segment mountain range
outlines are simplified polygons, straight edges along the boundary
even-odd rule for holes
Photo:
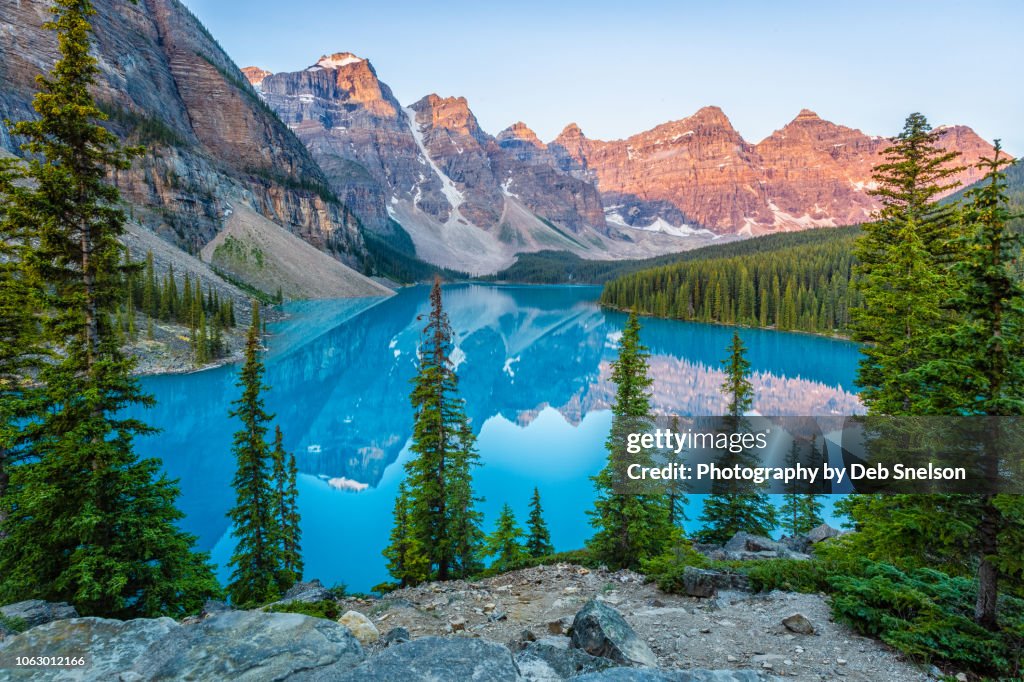
[[[514,253],[558,247],[593,258],[635,257],[687,248],[715,236],[758,234],[864,222],[878,207],[871,174],[891,140],[832,123],[807,110],[757,144],[745,141],[719,107],[706,107],[687,118],[669,122],[623,140],[605,141],[588,138],[576,124],[570,124],[553,140],[544,144],[524,122],[517,122],[493,136],[482,130],[465,98],[428,95],[404,108],[367,59],[344,52],[324,56],[303,71],[273,74],[256,66],[242,69],[261,96],[306,145],[325,172],[333,189],[369,229],[386,232],[395,220],[410,234],[421,258],[450,267],[465,267],[467,260],[483,271],[508,262]],[[967,185],[981,177],[973,165],[993,148],[966,126],[939,127],[939,145],[960,152],[963,170],[956,179]]]
[[[831,123],[806,110],[760,143],[746,142],[715,106],[618,141],[590,139],[573,123],[545,144],[525,123],[517,122],[494,135],[483,130],[465,98],[428,95],[408,105],[401,104],[367,59],[347,52],[323,56],[304,70],[278,74],[256,67],[238,68],[199,21],[177,0],[95,0],[95,51],[101,71],[95,94],[111,125],[126,141],[147,145],[147,155],[111,178],[131,207],[132,219],[189,253],[209,255],[214,239],[224,234],[276,244],[292,243],[269,232],[288,231],[354,269],[369,269],[378,248],[471,274],[489,274],[510,265],[520,252],[565,251],[590,259],[645,258],[750,235],[863,222],[877,208],[870,174],[890,140]],[[0,4],[0,118],[30,118],[35,76],[51,68],[57,54],[54,35],[40,28],[49,15],[46,0],[24,0]],[[965,126],[940,127],[940,145],[962,152],[962,184],[979,179],[972,165],[992,147]],[[0,148],[19,154],[18,143],[0,128]]]

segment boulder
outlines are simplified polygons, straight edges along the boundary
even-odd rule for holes
[[[452,638],[424,637],[399,645],[390,647],[369,658],[355,668],[334,677],[322,677],[333,682],[365,682],[369,680],[429,680],[433,682],[514,682],[522,679],[509,649],[497,643],[485,640],[460,637]]]
[[[74,607],[66,603],[53,603],[40,600],[28,600],[0,607],[0,615],[12,621],[19,622],[27,629],[55,621],[75,618],[79,615]]]
[[[347,628],[328,620],[290,613],[269,613],[258,611],[230,611],[217,614],[195,625],[179,628],[171,632],[136,663],[133,670],[146,680],[210,679],[255,681],[284,679],[297,672],[328,666],[345,669],[353,667],[363,660],[364,652],[358,641]]]
[[[812,545],[811,540],[805,535],[796,535],[792,537],[786,536],[782,536],[779,541],[782,544],[789,550],[793,552],[804,554],[808,553]]]
[[[717,583],[718,572],[688,566],[684,568],[683,583],[684,593],[689,596],[701,598],[709,598],[715,596],[718,590]]]
[[[354,610],[350,610],[341,616],[338,623],[348,628],[361,644],[366,645],[375,642],[379,639],[380,634],[377,628],[370,619],[363,614]]]
[[[626,665],[657,666],[657,658],[646,643],[640,639],[618,611],[601,601],[590,600],[576,615],[572,625],[571,647],[581,649],[591,655],[608,659]]]
[[[568,639],[564,637],[546,637],[527,645],[514,657],[523,676],[529,680],[537,680],[566,679],[590,672],[598,671],[617,665],[612,660],[593,656],[580,649],[570,648]]]
[[[680,670],[658,670],[627,668],[614,668],[587,674],[572,678],[574,682],[771,682],[779,679],[760,672],[746,670],[710,670],[702,669]]]
[[[704,598],[713,597],[718,590],[749,590],[749,579],[742,574],[703,569],[699,569],[695,567],[685,567],[683,578],[683,591],[690,596]]]
[[[799,634],[810,635],[815,632],[813,624],[803,614],[797,613],[786,617],[782,620],[782,624],[790,631]]]
[[[840,536],[840,531],[830,526],[826,523],[824,523],[813,529],[806,534],[806,537],[811,543],[816,544],[825,540]]]
[[[173,619],[165,618],[124,621],[96,618],[75,618],[67,620],[54,621],[37,627],[7,640],[3,649],[3,660],[12,661],[17,657],[47,656],[54,657],[86,657],[87,665],[80,668],[23,668],[8,671],[12,680],[57,680],[70,678],[84,682],[107,682],[118,679],[118,674],[130,669],[138,661],[146,657],[152,645],[182,628]]]
[[[724,545],[724,549],[728,552],[785,552],[789,550],[783,544],[765,537],[753,535],[742,531],[737,533]]]
[[[328,600],[335,600],[334,594],[322,585],[321,581],[316,578],[308,582],[299,582],[292,586],[278,603],[283,604],[295,602],[302,602],[311,603]]]

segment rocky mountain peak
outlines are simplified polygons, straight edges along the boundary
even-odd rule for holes
[[[585,134],[577,123],[571,122],[565,126],[556,138],[556,141],[560,141],[577,140],[585,137]]]
[[[434,129],[438,128],[461,134],[475,136],[481,131],[479,125],[469,106],[465,97],[441,97],[433,92],[410,106],[417,114],[417,122],[421,125]]]
[[[799,121],[820,121],[822,120],[817,113],[809,109],[803,108],[798,114],[794,120],[794,122]]]
[[[240,69],[252,86],[259,88],[266,77],[273,75],[273,73],[269,71],[256,66],[248,66]]]
[[[692,125],[699,125],[722,128],[730,131],[734,130],[730,120],[721,108],[717,106],[705,106],[700,109],[691,116],[681,121]]]
[[[497,136],[498,143],[513,142],[518,142],[537,147],[542,149],[546,147],[541,141],[533,130],[529,128],[526,124],[520,121],[513,124],[499,133]]]

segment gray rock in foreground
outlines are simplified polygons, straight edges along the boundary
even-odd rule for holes
[[[137,661],[132,670],[146,680],[214,679],[260,682],[268,680],[282,680],[298,672],[328,666],[352,668],[364,659],[363,648],[347,628],[328,620],[290,613],[267,613],[255,611],[231,611],[218,614],[195,625],[179,628],[171,633]]]
[[[0,614],[6,618],[23,622],[26,629],[34,627],[55,621],[75,618],[79,615],[74,607],[66,603],[52,603],[41,600],[28,600],[0,607]]]
[[[592,656],[581,649],[571,648],[567,637],[546,637],[529,643],[514,657],[525,680],[561,680],[587,673],[603,670],[617,665],[610,660]]]
[[[10,680],[80,680],[84,682],[105,682],[118,679],[118,674],[127,670],[157,642],[182,628],[173,619],[165,618],[124,621],[95,618],[77,618],[53,622],[39,626],[8,640],[0,651],[0,669],[10,675]],[[86,657],[86,665],[74,668],[14,668],[14,659],[33,656],[64,657]]]
[[[696,669],[685,671],[676,671],[627,668],[615,668],[572,678],[574,682],[771,682],[779,679],[753,670],[714,670]]]
[[[657,658],[646,643],[640,639],[618,611],[601,601],[591,600],[577,613],[573,622],[571,644],[573,648],[581,649],[593,656],[606,658],[621,664],[656,667],[658,663]]]
[[[317,675],[302,676],[296,679],[307,680],[331,680],[335,682],[366,682],[372,680],[451,682],[515,682],[522,679],[510,651],[503,645],[486,640],[457,637],[451,638],[427,637],[388,647],[353,669],[335,676]]]

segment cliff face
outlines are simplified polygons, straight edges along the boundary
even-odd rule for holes
[[[196,252],[218,233],[236,201],[242,202],[315,245],[352,262],[364,248],[353,215],[327,191],[327,180],[307,149],[263,103],[244,76],[201,25],[178,0],[94,0],[95,53],[101,71],[95,95],[110,118],[110,126],[130,142],[145,144],[149,152],[129,170],[112,178],[130,204],[136,219],[184,249]],[[21,0],[0,5],[0,116],[16,120],[34,116],[31,107],[35,76],[49,69],[56,59],[56,36],[40,27],[49,17],[45,0]],[[18,142],[4,132],[0,133],[0,146],[17,153]]]
[[[581,178],[592,179],[600,191],[610,221],[636,227],[654,224],[693,224],[707,227],[717,233],[759,234],[772,231],[852,224],[865,221],[880,204],[867,192],[875,186],[870,176],[891,140],[825,121],[809,110],[802,110],[794,120],[756,145],[745,142],[718,107],[705,107],[689,118],[667,123],[624,140],[608,142],[589,139],[572,123],[548,146],[559,167]],[[940,127],[939,146],[963,153],[958,163],[969,167],[955,178],[966,185],[980,178],[974,166],[980,157],[991,153],[992,147],[966,126]]]

